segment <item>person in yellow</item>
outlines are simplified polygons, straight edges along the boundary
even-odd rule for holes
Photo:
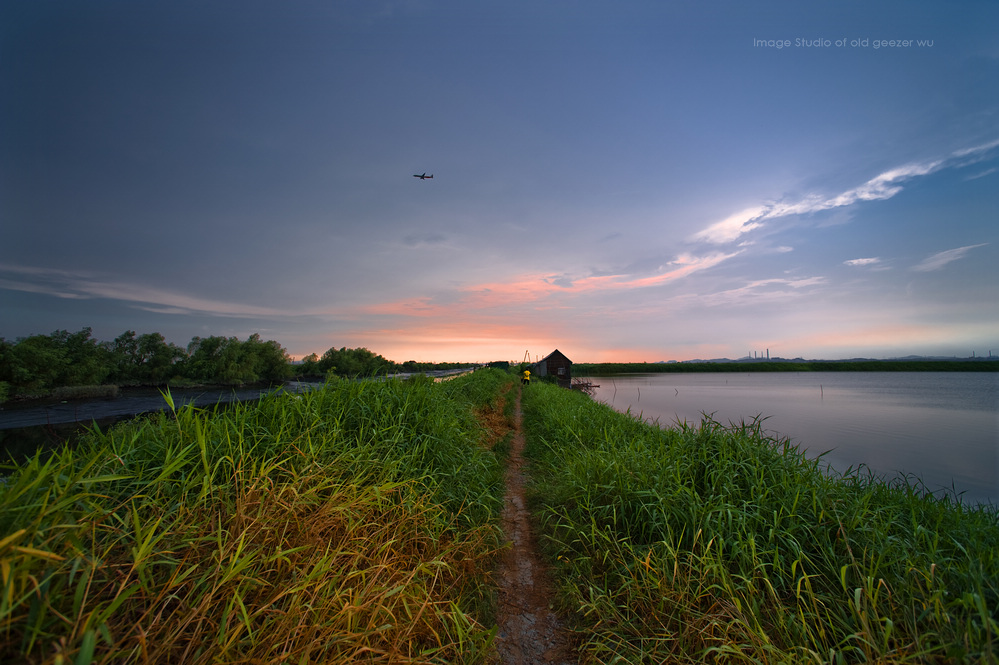
[[[529,370],[525,369],[523,372],[522,381],[522,385],[529,385],[530,381],[530,374],[531,374]]]

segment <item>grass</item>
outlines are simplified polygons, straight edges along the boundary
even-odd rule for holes
[[[930,495],[904,479],[891,483],[858,469],[834,478],[787,441],[766,437],[758,421],[726,427],[707,419],[698,425],[664,430],[594,402],[581,394],[537,383],[524,393],[525,428],[542,543],[556,566],[562,609],[574,614],[589,662],[876,663],[996,663],[999,649],[999,517],[994,507],[973,507]]]
[[[510,378],[495,369],[437,384],[429,381],[343,382],[301,395],[274,393],[255,403],[210,410],[183,408],[93,433],[77,446],[9,468],[0,488],[0,661],[37,663],[127,663],[484,662],[491,647],[493,596],[487,577],[500,542],[495,521],[502,504],[502,471],[494,453],[485,446],[472,409],[487,407]]]
[[[492,369],[445,381],[336,382],[306,394],[273,393],[257,402],[207,410],[185,407],[92,433],[76,446],[8,468],[0,484],[0,663],[305,663],[310,662],[487,663],[493,655],[495,597],[489,576],[502,540],[497,525],[503,494],[501,460],[510,441],[499,425],[512,415],[509,374]],[[758,421],[725,427],[712,421],[663,431],[568,390],[536,382],[522,395],[539,537],[556,570],[560,608],[571,614],[582,645],[582,663],[996,663],[999,646],[999,518],[994,508],[963,505],[902,480],[890,482],[858,470],[834,478],[787,441],[766,437]]]

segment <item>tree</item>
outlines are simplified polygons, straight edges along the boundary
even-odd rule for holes
[[[75,333],[60,329],[48,335],[34,335],[19,339],[13,344],[4,341],[2,357],[0,361],[0,380],[7,382],[19,391],[32,392],[46,391],[59,386],[98,384],[104,381],[111,373],[106,350],[91,337],[92,328],[86,327]]]
[[[228,383],[238,383],[236,378],[239,373],[237,354],[233,348],[234,343],[239,344],[237,339],[218,336],[211,336],[204,338],[195,336],[187,347],[188,356],[187,373],[188,378],[198,381]]]
[[[139,352],[135,331],[127,330],[109,343],[105,342],[104,346],[108,353],[108,362],[111,368],[113,380],[117,382],[128,382],[137,380],[137,372]]]
[[[261,341],[259,334],[253,333],[244,344],[244,351],[252,358],[252,371],[255,377],[252,381],[266,381],[270,382],[287,380],[291,375],[290,359],[285,349],[274,340]]]
[[[13,353],[13,344],[0,336],[0,403],[6,400],[9,395],[9,391],[12,378],[13,364],[14,360]]]
[[[185,375],[194,380],[235,385],[258,382],[262,380],[273,381],[285,380],[291,374],[288,357],[284,349],[275,341],[262,342],[258,334],[252,334],[245,343],[234,337],[227,338],[214,336],[205,338],[194,337],[188,347],[188,357]]]
[[[332,348],[327,351],[319,361],[318,368],[324,374],[333,374],[344,377],[368,377],[387,373],[396,369],[396,364],[364,348],[349,349],[342,346],[339,350]]]
[[[69,333],[64,330],[57,331],[52,334],[53,339],[57,344],[61,344],[65,350],[66,363],[63,368],[63,374],[57,380],[57,385],[71,386],[76,385],[90,385],[102,383],[110,373],[107,361],[106,352],[92,336],[92,328],[86,327],[75,333]]]
[[[138,364],[138,377],[142,380],[158,384],[165,383],[175,374],[177,361],[185,357],[185,351],[173,344],[167,343],[162,334],[158,333],[147,333],[138,338],[137,360]]]
[[[34,335],[18,339],[11,352],[11,384],[30,392],[47,390],[61,384],[57,383],[65,374],[65,369],[68,362],[65,349],[55,338],[44,335]]]
[[[161,333],[148,333],[137,337],[135,331],[128,330],[111,342],[102,344],[107,360],[112,380],[119,382],[133,382],[159,384],[165,384],[180,371],[179,362],[187,357],[184,349],[166,341]]]
[[[319,368],[319,356],[314,353],[304,357],[298,368],[298,375],[303,376],[313,376],[322,374]]]

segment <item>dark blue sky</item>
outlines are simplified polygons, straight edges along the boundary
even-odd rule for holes
[[[999,353],[999,301],[996,297],[999,222],[999,6],[994,2],[523,2],[448,2],[92,2],[5,3],[0,10],[0,333],[7,338],[89,326],[104,340],[132,328],[184,344],[194,335],[263,335],[299,356],[337,346],[364,346],[395,360],[486,360],[561,349],[576,360],[656,360],[745,355],[757,349],[792,358]]]

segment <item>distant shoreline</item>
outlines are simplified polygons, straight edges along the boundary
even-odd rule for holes
[[[917,372],[999,372],[999,358],[983,358],[971,360],[871,360],[845,361],[777,361],[755,360],[656,363],[573,363],[574,376],[601,375],[627,373],[710,373],[783,372],[896,371]]]

